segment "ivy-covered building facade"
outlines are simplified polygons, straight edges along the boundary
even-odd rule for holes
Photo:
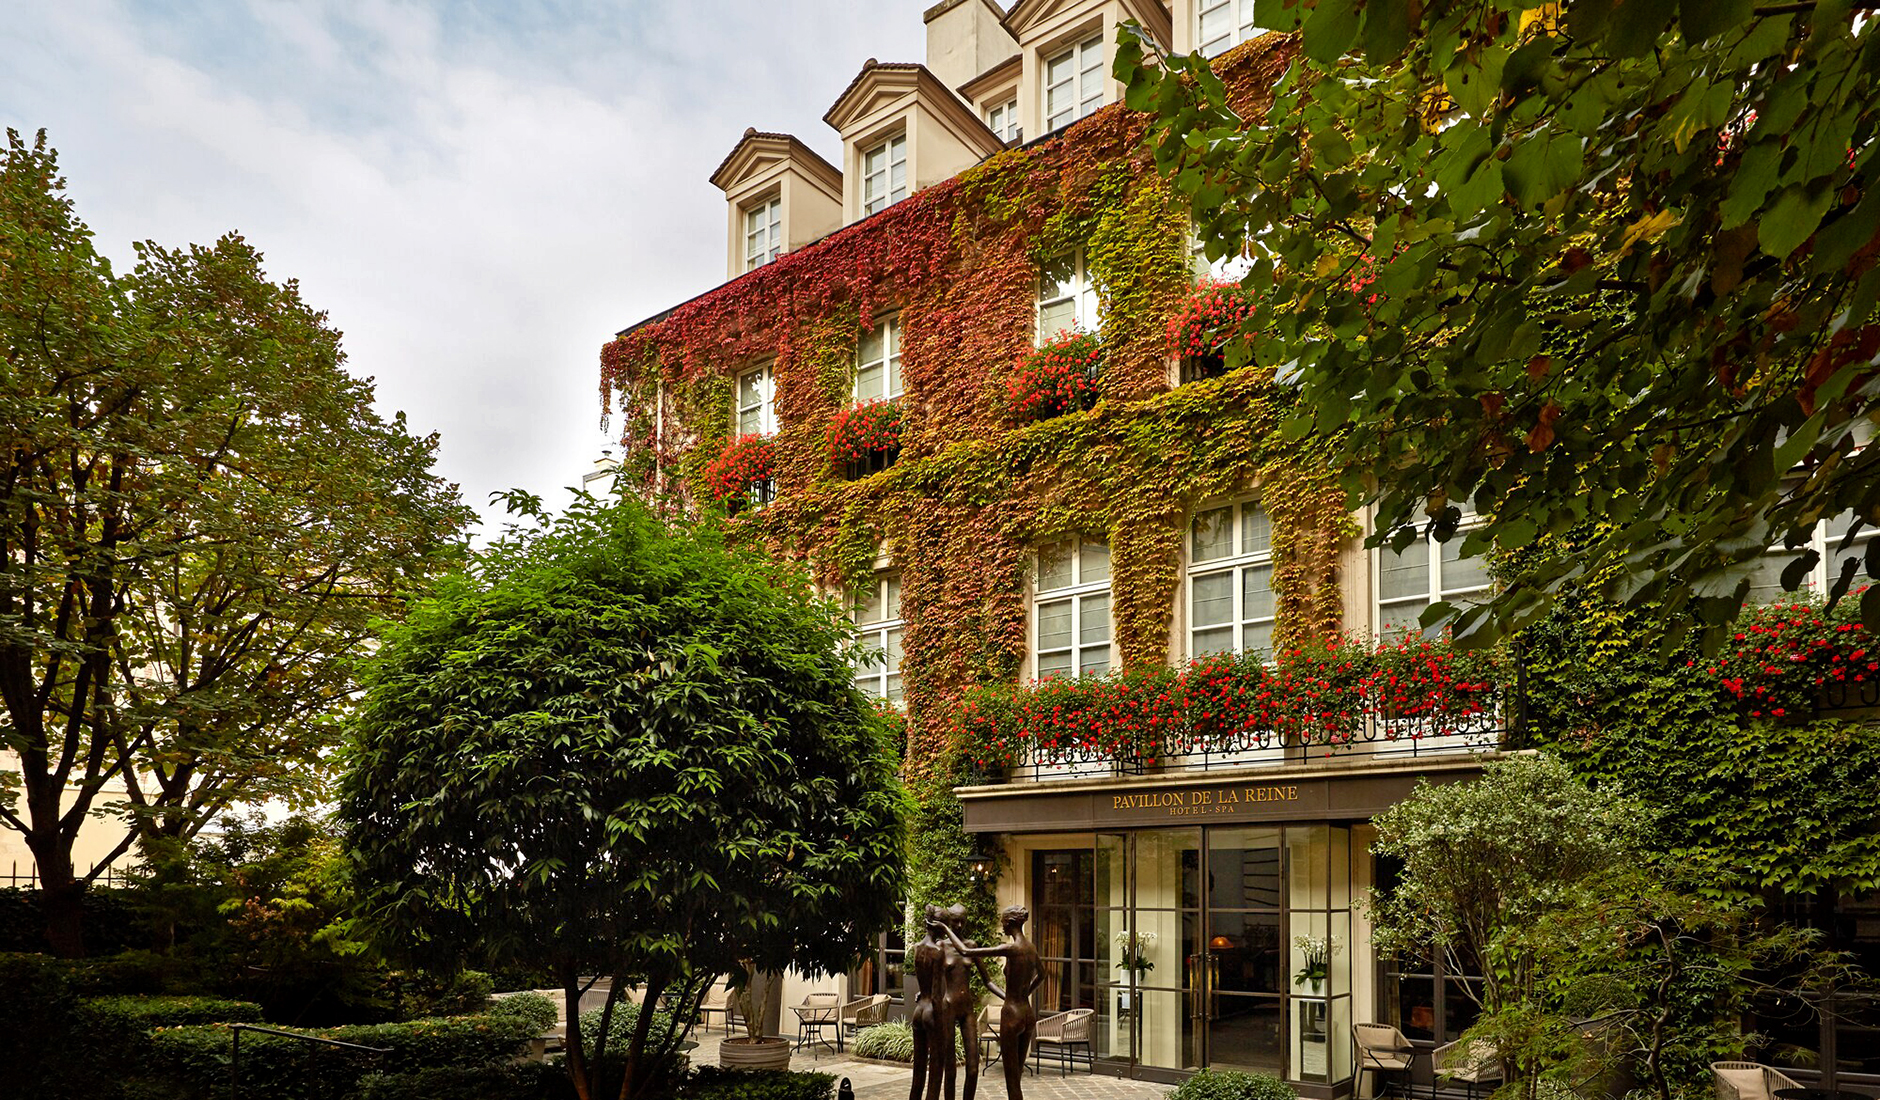
[[[809,565],[820,585],[842,599],[863,641],[855,679],[906,728],[906,774],[920,798],[910,902],[968,900],[987,934],[997,906],[1026,904],[1048,975],[1035,997],[1041,1011],[1092,1010],[1091,1058],[1100,1071],[1167,1081],[1208,1065],[1273,1073],[1311,1097],[1351,1096],[1360,1086],[1353,1023],[1388,1022],[1425,1049],[1455,1039],[1474,1018],[1473,975],[1372,951],[1361,898],[1393,873],[1369,852],[1369,819],[1423,782],[1467,781],[1491,755],[1539,740],[1505,656],[1461,652],[1417,624],[1423,607],[1487,591],[1491,578],[1451,540],[1369,550],[1319,441],[1287,431],[1292,398],[1283,370],[1240,365],[1233,338],[1265,305],[1228,268],[1199,261],[1186,214],[1157,175],[1109,69],[1118,26],[1130,20],[1176,50],[1203,50],[1242,104],[1259,104],[1296,47],[1252,25],[1252,0],[947,0],[929,10],[925,64],[867,63],[824,115],[843,140],[838,166],[789,135],[747,131],[711,178],[727,194],[727,283],[621,331],[602,351],[602,395],[621,432],[623,475],[634,490],[667,508],[725,512],[737,536]],[[898,936],[850,975],[846,992],[905,994]],[[1831,1024],[1811,1048],[1870,1042],[1872,1030]]]

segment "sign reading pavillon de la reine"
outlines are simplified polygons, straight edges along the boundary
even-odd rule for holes
[[[1251,804],[1297,802],[1299,798],[1298,785],[1260,785],[1248,784],[1137,793],[1111,794],[1111,811],[1118,812],[1139,813],[1143,811],[1164,810],[1169,817],[1186,817],[1238,813]]]

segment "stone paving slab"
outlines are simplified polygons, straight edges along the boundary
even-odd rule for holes
[[[817,1043],[794,1052],[791,1064],[792,1070],[821,1072],[850,1080],[858,1100],[906,1100],[912,1085],[912,1067],[857,1061],[846,1052],[840,1054]],[[1123,1079],[1074,1069],[1065,1077],[1047,1062],[1041,1076],[1028,1071],[1024,1081],[1024,1100],[1163,1100],[1170,1086]],[[696,1029],[691,1037],[700,1045],[690,1054],[694,1065],[715,1065],[722,1032]],[[975,1100],[1008,1100],[1002,1066],[994,1065],[989,1073],[982,1071]]]

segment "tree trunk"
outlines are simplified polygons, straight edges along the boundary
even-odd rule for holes
[[[44,846],[29,844],[35,859],[40,886],[42,912],[46,925],[46,939],[52,954],[65,958],[82,958],[85,954],[83,931],[83,901],[85,886],[74,874],[69,852],[57,843]]]

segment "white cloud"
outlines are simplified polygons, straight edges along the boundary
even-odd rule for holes
[[[50,131],[76,203],[108,255],[127,263],[132,239],[201,243],[236,228],[266,252],[273,277],[300,279],[305,295],[344,331],[353,371],[376,377],[382,410],[406,409],[415,429],[443,433],[441,469],[481,508],[490,492],[518,485],[557,501],[608,441],[598,432],[597,351],[612,332],[717,283],[723,276],[723,199],[705,178],[747,125],[794,132],[833,160],[836,142],[819,118],[866,57],[920,59],[920,2],[581,3],[546,5],[255,0],[240,4],[0,1],[9,65],[0,71],[0,123]]]

